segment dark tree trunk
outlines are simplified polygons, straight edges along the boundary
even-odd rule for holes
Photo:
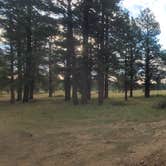
[[[21,24],[19,21],[17,24],[16,31],[17,37],[16,44],[17,60],[17,69],[18,73],[17,71],[18,76],[17,85],[17,101],[22,101],[23,85],[23,57],[24,49],[22,43],[23,39],[22,41],[22,38],[20,34],[21,30]],[[18,15],[18,19],[20,19],[20,15]]]
[[[22,90],[23,90],[21,86],[23,85],[19,85],[19,86],[17,90],[17,101],[22,101]]]
[[[148,97],[146,98],[150,97],[150,81],[149,68],[149,62],[150,61],[146,60],[146,66],[145,79],[145,97]]]
[[[105,58],[105,74],[104,78],[105,76],[104,80],[105,78],[104,84],[105,88],[104,89],[104,98],[107,99],[108,99],[109,95],[109,79],[108,81],[109,77],[109,54],[108,49],[109,51],[109,45],[108,47],[109,43],[109,38],[108,40],[109,32],[109,19],[107,15],[106,17],[106,21],[105,36],[105,56],[104,54]]]
[[[71,48],[72,42],[71,44],[73,29],[71,28],[73,28],[71,24],[72,24],[72,19],[71,21],[72,17],[71,0],[68,0],[68,11],[67,26],[67,49],[66,62],[65,77],[64,81],[65,97],[65,101],[70,101],[71,97],[71,84],[72,84],[71,80],[72,70],[71,72],[72,68],[72,55]]]
[[[100,40],[100,49],[98,57],[98,101],[99,105],[103,104],[104,98],[104,33],[105,35],[104,30],[104,5],[103,3],[101,4],[102,12],[101,22],[102,26],[101,24]]]
[[[89,54],[88,67],[88,87],[86,88],[88,88],[87,92],[87,96],[89,101],[91,100],[91,90],[92,86],[91,88],[92,84],[91,86],[92,82],[92,77],[91,73],[92,69],[92,58],[91,60],[92,56],[92,46],[90,46],[89,49]]]
[[[71,57],[72,59],[70,49],[71,48],[67,48],[66,64],[65,75],[64,83],[65,95],[65,101],[70,101],[71,97]],[[68,33],[70,33],[68,30],[67,39],[68,37],[67,42],[67,47],[69,47],[71,44],[69,40],[70,34]]]
[[[29,102],[29,87],[28,82],[27,84],[26,82],[24,86],[24,90],[23,101],[24,103]],[[27,82],[27,80],[25,81]]]
[[[35,87],[36,80],[37,74],[37,67],[38,63],[37,61],[38,57],[36,56],[39,48],[40,51],[40,46],[38,45],[37,40],[34,40],[33,52],[33,56],[31,52],[31,58],[30,56],[31,61],[30,66],[31,64],[30,71],[31,71],[30,76],[31,80],[30,78],[30,88],[29,95],[29,99],[32,100],[34,99]]]
[[[103,104],[104,98],[104,73],[102,68],[103,66],[104,65],[99,63],[99,66],[100,70],[99,68],[98,79],[98,101],[99,105]]]
[[[78,99],[77,90],[78,92],[77,85],[74,85],[76,83],[72,83],[73,85],[72,98],[73,102],[74,105],[78,105],[79,104]]]
[[[78,97],[78,93],[77,95],[78,91],[77,79],[79,79],[77,77],[76,60],[75,56],[73,54],[72,61],[72,66],[73,64],[72,69],[72,77],[73,75],[72,80],[72,100],[74,105],[78,105],[79,104]]]
[[[8,16],[10,17],[9,20],[10,21],[9,24],[9,40],[10,44],[9,42],[10,46],[10,100],[11,104],[14,104],[15,102],[15,95],[14,80],[14,51],[13,46],[12,35],[13,31],[12,33],[13,24],[12,15]]]
[[[31,75],[31,65],[32,61],[31,63],[32,53],[32,44],[31,46],[32,38],[32,34],[31,23],[32,17],[31,19],[32,9],[31,0],[30,0],[28,5],[27,8],[27,27],[26,31],[27,39],[27,45],[26,60],[26,64],[24,78],[24,89],[23,102],[28,102],[29,100],[30,94],[31,78],[32,80]]]
[[[86,57],[83,57],[83,62],[81,64],[81,103],[83,104],[87,104],[88,102],[88,73],[89,75],[88,69],[87,62],[88,64],[87,59]]]
[[[71,74],[68,73],[66,74],[67,76],[65,76],[65,101],[70,101],[71,97],[71,78],[69,76]]]
[[[105,90],[104,97],[106,99],[108,99],[109,95],[109,86],[108,73],[107,75],[108,71],[106,71],[105,78],[105,86],[104,84],[105,88],[104,92]]]
[[[128,99],[128,84],[127,71],[128,71],[127,68],[127,58],[125,54],[125,75],[124,78],[125,76],[124,81],[125,86],[124,84],[125,97],[125,101],[129,100]]]
[[[82,26],[83,42],[83,55],[81,67],[81,98],[82,104],[87,104],[89,99],[89,91],[90,89],[88,88],[89,80],[89,45],[88,41],[89,37],[89,8],[90,10],[89,2],[88,0],[84,0],[83,5],[83,19]]]
[[[74,105],[77,105],[78,104],[78,100],[77,91],[78,91],[77,84],[78,79],[77,77],[76,60],[74,44],[73,29],[73,20],[71,4],[71,0],[68,0],[68,20],[67,27],[68,31],[67,36],[67,50],[69,57],[71,57],[72,62],[71,63],[72,69],[71,67],[72,75],[72,100]],[[67,82],[65,83],[69,83],[71,82]]]
[[[31,71],[30,75],[31,73],[30,78],[31,78],[30,81],[30,86],[29,84],[30,88],[29,95],[29,99],[32,100],[34,99],[35,83],[36,79],[36,75],[37,69],[36,70],[37,65],[36,67],[36,61],[35,57],[31,57],[31,66],[30,73]]]
[[[18,13],[17,17],[18,21],[16,25],[16,45],[17,61],[17,66],[16,64],[17,70],[17,83],[16,87],[17,93],[17,101],[22,101],[22,96],[23,84],[22,86],[23,80],[23,73],[22,69],[23,65],[23,56],[22,58],[23,53],[22,42],[22,38],[21,33],[20,35],[21,29],[20,16]]]
[[[65,93],[65,101],[70,101],[71,97],[71,59],[70,61],[71,56],[70,58],[68,53],[67,57],[68,56],[66,59],[66,64],[67,62],[65,73],[64,85]]]
[[[18,78],[17,93],[17,101],[22,101],[22,93],[23,87],[22,89],[23,84],[22,86],[23,80],[22,65],[22,61],[21,46],[21,42],[22,41],[18,40],[17,45],[17,56],[18,62],[17,66],[18,70]]]
[[[49,44],[49,97],[52,97],[53,95],[53,79],[52,76],[53,78],[52,69],[52,64],[53,66],[52,61],[52,45],[50,41]]]
[[[13,45],[11,41],[10,42],[10,78],[11,76],[10,83],[10,100],[11,104],[14,104],[15,102],[15,98],[14,83],[14,56]]]
[[[36,73],[35,66],[36,68],[35,64],[35,60],[33,57],[33,61],[31,58],[31,62],[30,73],[31,71],[30,76],[29,91],[29,100],[33,100],[34,98],[35,83],[35,71]]]
[[[134,73],[133,62],[134,64],[133,55],[133,49],[131,45],[130,52],[130,96],[132,99],[133,95],[133,89],[134,81],[133,80],[134,76],[133,71]]]
[[[34,98],[34,92],[35,86],[35,82],[34,77],[31,81],[30,85],[29,98],[31,100],[35,99]]]
[[[149,44],[148,39],[146,43],[147,45],[146,55],[145,59],[146,57],[145,62],[145,97],[149,98],[150,96],[150,85],[151,87],[150,82],[150,56],[149,58],[150,54],[149,56],[150,53],[149,46],[148,42]]]
[[[89,67],[88,74],[88,78],[87,91],[87,97],[90,102],[91,99],[91,84],[92,80],[91,75],[91,67]]]

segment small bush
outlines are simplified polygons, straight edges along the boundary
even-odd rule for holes
[[[165,100],[158,102],[156,106],[157,109],[166,109],[166,100]]]

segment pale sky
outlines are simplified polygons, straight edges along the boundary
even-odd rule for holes
[[[160,42],[161,45],[163,49],[166,49],[166,0],[122,0],[122,3],[125,8],[127,8],[134,17],[138,16],[138,15],[140,11],[141,10],[148,7],[149,8],[151,9],[155,16],[157,21],[160,23],[161,35],[159,36]]]

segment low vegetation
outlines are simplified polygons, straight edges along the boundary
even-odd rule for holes
[[[163,100],[158,103],[157,104],[156,108],[161,109],[166,109],[166,100],[165,99]]]
[[[166,115],[166,108],[159,110],[153,106],[163,100],[164,102],[166,96],[164,96],[165,92],[162,92],[152,92],[152,98],[145,99],[142,97],[140,92],[136,92],[134,98],[126,102],[124,100],[122,94],[116,93],[111,93],[110,99],[107,99],[104,105],[98,106],[96,97],[94,97],[90,104],[85,106],[75,106],[71,103],[65,103],[61,94],[62,93],[57,92],[57,96],[51,99],[47,98],[45,94],[36,96],[37,100],[38,101],[27,104],[18,103],[14,105],[10,105],[6,100],[1,100],[0,107],[0,165],[10,166],[15,162],[18,166],[27,165],[37,165],[48,166],[59,165],[63,166],[74,165],[72,166],[84,165],[93,166],[98,164],[106,166],[123,164],[121,165],[139,165],[149,163],[162,163],[166,164],[164,156],[165,156],[165,148],[166,143],[165,139]]]

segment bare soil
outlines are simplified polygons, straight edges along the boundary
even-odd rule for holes
[[[0,166],[166,166],[166,121],[152,122],[141,123],[133,122],[114,122],[110,124],[101,124],[103,125],[90,124],[87,120],[87,125],[77,125],[61,127],[42,129],[37,132],[34,130],[18,130],[10,132],[1,131],[0,136]]]

